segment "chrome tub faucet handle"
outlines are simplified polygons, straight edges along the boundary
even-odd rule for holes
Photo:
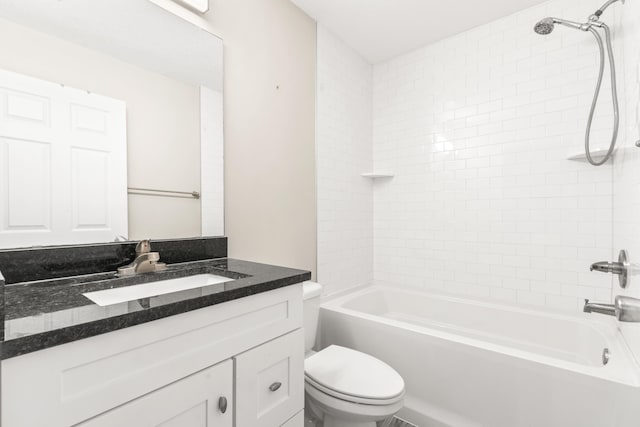
[[[628,256],[626,250],[620,250],[617,262],[613,262],[603,261],[594,263],[590,265],[590,271],[594,271],[606,273],[611,273],[618,276],[619,284],[621,288],[627,288],[629,281],[629,270],[630,264],[628,260]]]

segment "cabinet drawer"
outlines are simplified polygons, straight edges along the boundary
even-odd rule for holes
[[[304,338],[302,330],[299,329],[246,352],[236,357],[236,427],[267,427],[280,426],[304,408]]]
[[[229,360],[202,371],[151,393],[80,424],[75,427],[111,427],[115,426],[130,427],[233,427],[233,362]]]

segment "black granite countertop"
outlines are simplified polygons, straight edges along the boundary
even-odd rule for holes
[[[220,258],[170,264],[168,270],[125,277],[117,277],[114,271],[106,271],[69,277],[59,277],[13,283],[9,279],[4,286],[4,341],[2,345],[2,360],[13,357],[155,320],[310,280],[310,272],[226,258]],[[83,293],[194,275],[209,273],[234,279],[227,282],[105,306],[96,305]],[[3,279],[0,275],[0,286]]]

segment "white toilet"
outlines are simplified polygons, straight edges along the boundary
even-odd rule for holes
[[[340,346],[332,345],[316,353],[311,350],[315,343],[318,322],[319,304],[322,286],[313,282],[305,282],[303,285],[304,299],[305,357],[305,399],[306,409],[314,418],[322,420],[324,427],[372,427],[381,426],[383,422],[396,413],[402,407],[405,392],[403,379],[395,370],[385,363],[367,354]]]

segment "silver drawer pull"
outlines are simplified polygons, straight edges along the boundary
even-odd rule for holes
[[[223,396],[219,398],[218,405],[219,409],[222,414],[226,413],[227,409],[228,401],[227,403],[227,398]]]
[[[269,386],[269,390],[273,392],[277,391],[281,386],[283,384],[280,382],[275,382]]]

